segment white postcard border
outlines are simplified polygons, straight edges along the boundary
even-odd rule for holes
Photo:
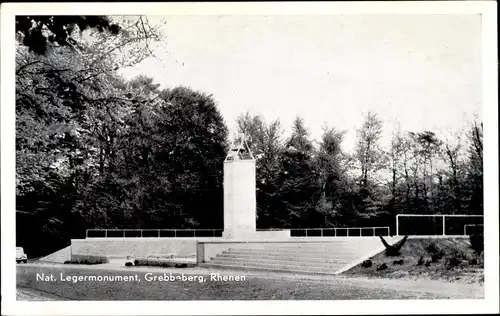
[[[225,314],[365,314],[490,313],[498,313],[499,288],[498,217],[498,99],[497,31],[496,1],[475,1],[391,2],[312,2],[224,3],[46,3],[2,4],[0,11],[1,17],[1,162],[1,201],[2,289],[2,314],[11,315],[100,315]],[[15,248],[15,105],[14,80],[15,62],[14,15],[74,14],[129,15],[160,13],[171,15],[264,15],[357,14],[482,14],[483,38],[483,82],[484,152],[486,157],[484,163],[485,197],[485,298],[481,300],[397,300],[337,301],[124,301],[105,302],[91,301],[65,302],[26,302],[16,301],[16,284],[14,256]]]

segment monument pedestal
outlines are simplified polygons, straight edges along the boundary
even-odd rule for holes
[[[255,160],[242,160],[228,161],[224,162],[224,228],[223,237],[233,239],[246,239],[256,232],[256,191],[255,168]]]

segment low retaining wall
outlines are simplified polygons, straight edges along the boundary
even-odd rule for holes
[[[180,257],[188,257],[196,255],[198,262],[202,262],[236,245],[240,248],[251,247],[259,243],[305,243],[309,242],[318,243],[326,243],[343,239],[351,241],[373,239],[376,244],[380,243],[378,237],[291,237],[285,238],[288,231],[266,232],[257,232],[259,239],[249,240],[233,240],[220,237],[168,238],[99,238],[73,239],[71,242],[71,253],[77,255],[88,255],[112,257],[124,257],[128,256],[139,257],[144,257],[150,255],[159,254],[163,255],[170,254]],[[412,238],[423,238],[421,237],[409,237]]]
[[[262,231],[257,230],[259,231],[243,232],[232,233],[232,237],[223,232],[223,239],[226,240],[287,240],[291,238],[290,230],[260,230]]]
[[[290,238],[291,238],[290,230],[271,230],[267,231],[257,231],[253,233],[257,239],[263,239],[263,240],[267,239],[271,239],[286,240]]]
[[[114,257],[124,257],[128,256],[143,257],[154,254],[172,254],[179,257],[195,256],[197,249],[196,242],[223,242],[229,240],[222,237],[185,237],[187,238],[178,237],[174,238],[170,237],[166,238],[156,237],[149,238],[119,237],[115,238],[111,237],[107,238],[97,238],[77,239],[71,240],[71,253],[77,255],[88,255]],[[290,230],[281,230],[279,231],[257,231],[252,234],[251,239],[256,240],[283,240],[290,239]]]
[[[42,262],[59,263],[63,263],[67,261],[71,260],[71,246],[68,246],[57,251],[42,258],[38,259],[38,261]]]
[[[87,239],[75,239],[71,240],[71,250],[72,254],[81,255],[88,255],[112,257],[123,257],[127,256],[142,257],[154,254],[174,254],[180,257],[194,256],[196,252],[196,245],[197,241],[210,241],[219,240],[222,238],[89,238]]]

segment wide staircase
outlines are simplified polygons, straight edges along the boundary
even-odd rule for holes
[[[338,274],[348,270],[385,249],[378,237],[359,237],[357,238],[334,238],[330,241],[322,242],[305,242],[271,243],[236,244],[199,266],[210,268],[266,271],[300,273],[315,274]],[[391,244],[396,242],[400,239],[388,237],[385,239]]]
[[[61,249],[47,256],[46,256],[39,259],[37,260],[41,262],[56,263],[64,263],[65,261],[69,261],[71,258],[71,246],[67,246],[67,247]]]

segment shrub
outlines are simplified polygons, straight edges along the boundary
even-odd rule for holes
[[[447,260],[446,264],[446,268],[449,269],[453,268],[458,267],[464,258],[464,254],[458,251],[455,251]]]
[[[404,261],[405,260],[401,259],[399,260],[395,260],[393,261],[393,265],[403,265]]]
[[[431,255],[431,262],[434,263],[435,263],[442,259],[444,255],[444,251],[436,246],[434,243],[432,243],[425,247],[427,253]]]
[[[103,256],[83,255],[78,255],[72,254],[71,259],[70,261],[66,261],[65,264],[87,264],[85,265],[100,264],[109,263],[109,261],[107,257]]]
[[[131,263],[133,262],[127,261],[125,264],[126,267],[132,266],[135,264]]]
[[[153,259],[150,258],[146,259],[135,259],[134,261],[134,265],[139,266],[157,266],[161,267],[180,268],[185,268],[195,266],[195,263],[191,264],[175,262],[170,260],[160,259]]]
[[[167,253],[163,254],[151,254],[146,257],[146,259],[171,259],[177,256],[177,254],[175,253]]]
[[[443,255],[442,253],[436,253],[431,255],[431,262],[434,263],[435,263],[442,259]]]
[[[431,259],[433,255],[437,260],[438,260],[442,259],[444,255],[444,251],[438,247],[433,243],[431,243],[426,247],[426,251],[431,255]]]
[[[370,268],[372,265],[373,264],[371,260],[368,259],[368,260],[363,261],[361,265],[364,268]]]
[[[424,260],[422,256],[421,256],[418,261],[417,264],[418,266],[422,266],[424,264]]]
[[[474,234],[469,236],[470,244],[471,242],[471,247],[477,255],[480,255],[484,250],[484,235],[482,234]]]
[[[431,243],[425,247],[426,250],[428,254],[432,254],[430,255],[440,252],[440,249],[433,243]]]
[[[450,257],[447,262],[447,267],[448,269],[456,267],[461,263],[461,260],[458,258],[454,256]]]
[[[384,263],[378,266],[377,267],[377,271],[382,271],[387,269],[388,268],[386,264]]]

